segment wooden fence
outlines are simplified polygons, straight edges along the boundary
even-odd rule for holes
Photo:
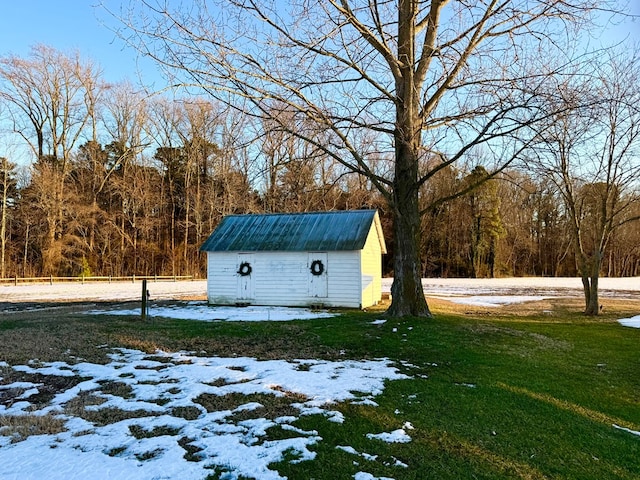
[[[143,276],[134,275],[130,276],[90,276],[60,277],[48,276],[50,277],[22,277],[0,278],[0,285],[6,285],[11,284],[15,285],[24,284],[40,284],[47,283],[52,285],[55,283],[69,283],[102,282],[110,283],[115,282],[129,282],[133,283],[144,280],[156,282],[167,281],[188,281],[197,279],[193,276],[162,276],[158,275],[150,276]]]

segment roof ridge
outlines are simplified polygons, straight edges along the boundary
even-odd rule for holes
[[[288,215],[293,216],[297,215],[336,214],[347,213],[370,212],[374,212],[378,210],[371,208],[373,209],[364,209],[342,210],[313,211],[307,212],[253,212],[241,214],[229,214],[224,216],[223,218],[230,217],[261,216],[284,216]]]

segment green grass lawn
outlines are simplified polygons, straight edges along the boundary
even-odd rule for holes
[[[379,327],[372,327],[367,323],[373,317],[350,316],[309,327],[324,343],[359,356],[382,356],[414,366],[402,369],[414,379],[392,382],[378,399],[379,407],[343,406],[346,423],[327,428],[326,423],[305,419],[303,427],[317,429],[324,440],[318,447],[318,457],[315,462],[283,465],[281,471],[290,478],[334,478],[335,471],[356,473],[363,464],[374,474],[398,479],[517,478],[570,478],[581,479],[640,478],[640,437],[613,427],[614,424],[636,431],[640,430],[640,331],[623,327],[612,321],[590,321],[569,315],[564,318],[525,317],[477,318],[450,314],[437,316],[435,320],[391,321]],[[416,428],[410,432],[413,442],[406,444],[387,444],[366,439],[365,434],[400,428],[407,420]],[[336,445],[352,445],[357,451],[379,456],[373,463],[335,449]],[[394,467],[394,458],[409,466],[405,470]]]
[[[493,479],[497,478],[640,479],[640,437],[612,425],[640,432],[640,329],[623,328],[615,320],[629,315],[632,309],[611,309],[595,320],[559,308],[550,316],[538,309],[509,313],[501,309],[489,312],[443,309],[431,320],[416,319],[390,320],[380,326],[371,324],[381,313],[348,312],[336,318],[293,322],[249,323],[212,323],[164,320],[143,323],[133,318],[90,316],[69,313],[45,319],[14,316],[0,321],[0,359],[14,364],[33,357],[45,361],[58,359],[71,349],[72,354],[98,361],[104,350],[97,345],[123,346],[142,349],[188,350],[213,355],[243,355],[261,358],[326,358],[339,359],[390,358],[411,379],[388,382],[384,393],[375,399],[379,406],[344,404],[336,408],[344,414],[345,423],[333,423],[317,416],[302,417],[295,425],[306,430],[316,430],[323,440],[316,445],[316,460],[297,463],[284,462],[273,466],[290,479],[351,479],[358,471],[395,479]],[[366,437],[370,433],[388,432],[403,427],[408,421],[413,426],[410,443],[388,443]],[[272,431],[274,437],[288,434],[283,431]],[[347,451],[339,446],[352,447],[357,453]]]

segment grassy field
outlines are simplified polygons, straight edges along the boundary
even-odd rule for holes
[[[73,305],[49,311],[14,313],[0,317],[0,360],[14,366],[34,359],[49,361],[79,358],[94,362],[106,362],[104,345],[134,348],[150,352],[184,350],[219,356],[249,356],[265,359],[319,358],[324,359],[359,359],[390,358],[412,379],[389,382],[383,394],[376,398],[377,407],[344,403],[338,407],[346,419],[342,425],[311,416],[301,418],[295,425],[306,430],[316,430],[323,440],[314,447],[318,455],[314,461],[297,463],[282,462],[274,467],[290,479],[347,479],[364,469],[377,477],[401,479],[640,479],[640,437],[623,429],[640,431],[640,329],[623,328],[615,320],[639,314],[640,302],[609,301],[602,316],[590,319],[580,314],[580,303],[560,299],[523,305],[489,309],[456,306],[445,302],[431,301],[434,320],[405,319],[372,326],[371,321],[381,318],[381,312],[346,312],[341,316],[328,319],[271,323],[212,323],[155,319],[144,323],[136,318],[81,315]],[[388,443],[365,437],[368,432],[392,431],[409,420],[413,426],[410,443]],[[368,455],[355,455],[336,446],[349,446]],[[273,430],[272,436],[287,434]]]

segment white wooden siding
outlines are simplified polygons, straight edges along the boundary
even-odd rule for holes
[[[237,255],[229,253],[222,254],[213,252],[207,252],[207,273],[208,277],[207,288],[207,294],[209,303],[216,304],[235,304],[237,301]]]
[[[328,279],[328,299],[330,305],[350,307],[351,308],[361,308],[360,276],[360,251],[338,251],[336,252],[328,252],[328,263],[327,267]]]
[[[254,297],[249,303],[264,305],[279,305],[302,306],[321,304],[327,306],[340,306],[356,308],[361,307],[360,286],[360,251],[327,252],[327,261],[325,265],[325,271],[327,275],[327,298],[309,297],[309,279],[308,252],[254,252],[251,273]],[[237,264],[238,252],[208,252],[208,294],[209,304],[226,304],[247,303],[246,299],[237,299]]]

